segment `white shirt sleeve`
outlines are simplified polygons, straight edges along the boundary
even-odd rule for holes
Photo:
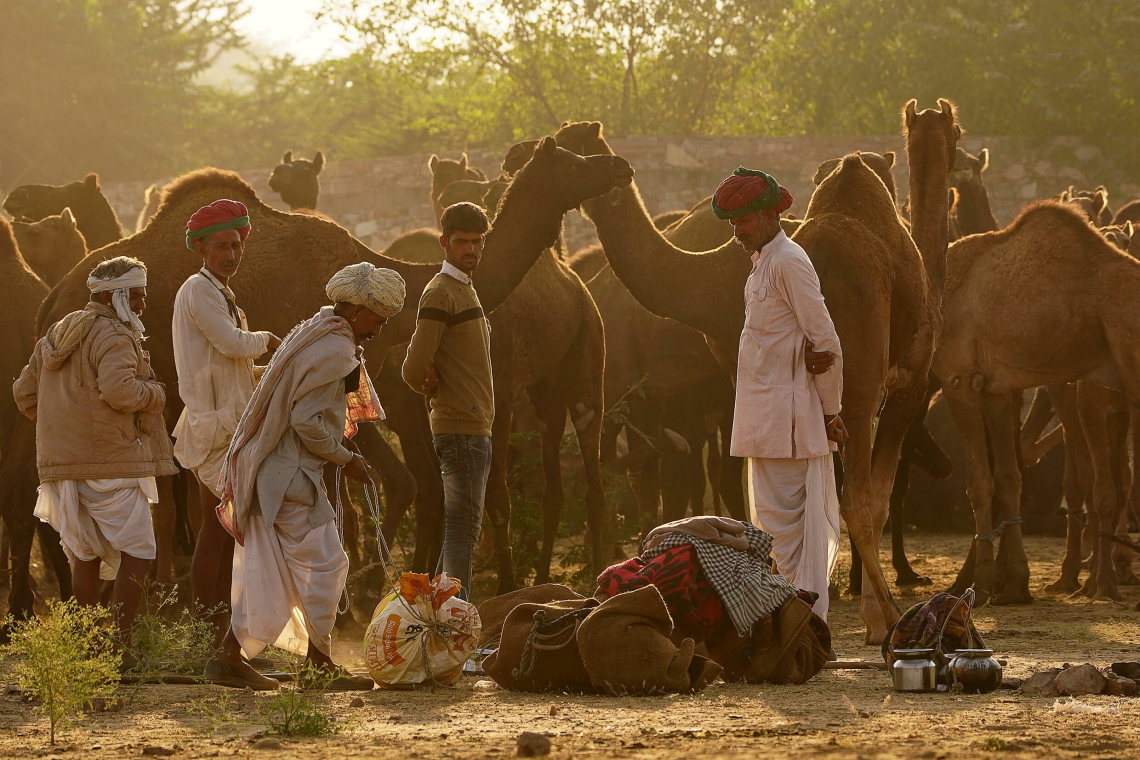
[[[196,288],[193,293],[193,298],[189,299],[190,314],[194,322],[214,348],[228,358],[237,359],[253,359],[266,352],[270,333],[263,331],[252,332],[243,330],[235,325],[228,309],[225,296],[211,285],[206,284],[214,293],[209,293],[202,287]]]

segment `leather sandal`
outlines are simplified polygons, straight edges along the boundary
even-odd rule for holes
[[[213,684],[235,688],[244,688],[248,687],[256,691],[269,691],[279,689],[279,682],[271,678],[265,677],[244,662],[239,665],[216,659],[211,659],[206,663],[205,672],[205,678]]]

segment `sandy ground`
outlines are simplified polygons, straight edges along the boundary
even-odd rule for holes
[[[474,678],[464,678],[458,689],[415,692],[374,692],[363,694],[363,707],[349,706],[356,694],[334,694],[322,697],[342,729],[332,736],[282,741],[283,750],[257,750],[253,743],[268,732],[258,709],[269,697],[203,685],[141,687],[123,712],[82,716],[55,748],[48,748],[46,722],[16,695],[0,696],[0,757],[140,757],[147,746],[169,749],[178,757],[270,756],[303,758],[512,757],[521,731],[545,732],[553,744],[552,758],[609,757],[642,758],[740,757],[759,758],[818,756],[874,758],[1051,757],[1115,758],[1140,756],[1140,699],[1082,697],[1081,703],[1107,709],[1099,713],[1069,714],[1054,711],[1054,698],[1029,698],[1008,691],[979,696],[905,695],[892,692],[885,671],[826,671],[802,686],[730,686],[719,683],[697,695],[639,698],[526,695],[474,689]],[[1063,547],[1060,539],[1028,538],[1035,605],[981,609],[975,617],[987,643],[1008,661],[1007,676],[1024,677],[1040,667],[1088,662],[1102,666],[1119,659],[1140,660],[1140,587],[1123,588],[1125,605],[1048,597],[1041,589],[1057,575]],[[969,543],[965,536],[909,535],[907,544],[917,571],[933,576],[938,589],[949,584]],[[837,651],[845,658],[878,658],[877,648],[863,646],[856,600],[845,597],[833,603],[831,622]],[[362,662],[359,641],[337,641],[337,660],[358,667]],[[909,605],[928,593],[899,590],[900,604]],[[840,559],[844,578],[849,556]]]

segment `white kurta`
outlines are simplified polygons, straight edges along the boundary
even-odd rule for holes
[[[751,519],[774,538],[773,553],[779,571],[795,586],[820,594],[814,610],[826,619],[830,573],[834,570],[839,544],[839,518],[832,457],[835,445],[827,440],[824,416],[840,413],[842,392],[842,354],[837,334],[825,304],[816,272],[803,249],[781,232],[752,257],[754,266],[745,286],[746,323],[740,339],[735,410],[731,454],[749,458],[749,498]],[[838,357],[828,372],[816,376],[806,370],[805,351],[810,340],[815,351],[830,351]]]
[[[270,332],[250,332],[243,312],[233,301],[233,293],[204,268],[181,285],[175,299],[172,330],[179,394],[185,406],[173,432],[175,440],[174,453],[181,466],[195,471],[201,481],[217,495],[221,463],[238,422],[252,394],[255,383],[253,359],[266,352]]]
[[[116,579],[122,553],[141,559],[153,560],[157,554],[150,507],[152,503],[158,503],[157,487],[154,477],[45,481],[40,487],[34,515],[51,526],[60,534],[62,547],[71,563],[101,559],[100,577],[105,580]]]

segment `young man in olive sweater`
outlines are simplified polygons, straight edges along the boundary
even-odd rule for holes
[[[417,323],[402,370],[403,378],[413,390],[430,398],[430,421],[435,449],[439,457],[445,494],[445,530],[442,551],[436,571],[458,579],[462,585],[461,597],[468,599],[473,568],[473,551],[481,529],[483,504],[491,457],[491,432],[494,407],[490,352],[490,329],[470,277],[480,262],[489,222],[482,208],[467,202],[448,207],[442,215],[440,244],[447,254],[441,271],[426,285],[419,303]]]

